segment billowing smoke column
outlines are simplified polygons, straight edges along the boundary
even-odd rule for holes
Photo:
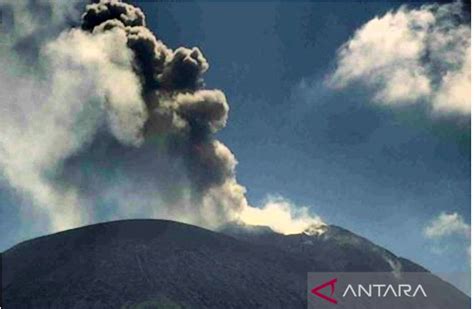
[[[310,216],[307,208],[296,209],[290,202],[279,197],[269,199],[261,209],[249,206],[245,197],[245,188],[236,181],[235,170],[237,162],[231,151],[213,135],[226,126],[229,109],[225,96],[220,90],[206,89],[203,77],[210,65],[198,48],[184,48],[170,49],[147,28],[144,14],[140,9],[117,0],[102,0],[86,6],[80,25],[64,31],[56,37],[44,39],[39,48],[38,77],[19,80],[7,71],[0,75],[3,84],[17,84],[18,94],[9,87],[0,88],[9,99],[5,103],[4,116],[0,118],[6,129],[0,135],[0,167],[9,185],[29,197],[42,213],[46,213],[52,230],[58,230],[103,220],[143,217],[169,218],[214,228],[231,221],[267,225],[282,233],[297,233],[314,224],[321,224],[320,218]],[[12,59],[10,50],[1,60]],[[21,156],[26,149],[35,156]],[[31,93],[33,98],[25,98],[25,92]]]
[[[111,32],[126,38],[126,45],[133,53],[132,68],[139,78],[141,86],[141,96],[146,107],[147,118],[133,140],[129,141],[132,145],[139,145],[144,141],[152,140],[154,136],[165,136],[168,142],[165,146],[172,156],[181,158],[185,167],[184,171],[191,182],[192,195],[197,205],[203,205],[212,216],[207,216],[205,225],[214,225],[218,222],[237,219],[236,215],[247,205],[244,195],[245,189],[237,183],[235,177],[236,160],[230,150],[223,144],[214,138],[213,134],[225,126],[229,109],[225,96],[221,91],[204,89],[203,76],[209,66],[204,56],[198,48],[189,49],[181,47],[173,51],[156,38],[146,26],[145,17],[140,8],[115,0],[110,0],[88,5],[82,17],[82,29],[95,35]]]

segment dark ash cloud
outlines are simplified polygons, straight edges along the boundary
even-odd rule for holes
[[[246,189],[237,182],[235,169],[238,162],[230,150],[214,136],[226,125],[229,109],[226,97],[221,90],[207,88],[204,79],[209,63],[199,48],[180,47],[174,50],[168,47],[147,28],[145,14],[138,8],[118,0],[100,0],[88,5],[74,28],[67,21],[69,2],[46,2],[54,13],[56,23],[50,25],[46,19],[22,29],[16,29],[12,45],[0,50],[0,64],[6,69],[0,72],[1,121],[4,129],[0,133],[0,174],[14,191],[18,192],[35,213],[44,232],[56,231],[105,220],[139,217],[167,218],[215,228],[230,221],[239,221],[268,225],[280,232],[300,232],[312,224],[321,224],[319,217],[311,217],[307,211],[295,211],[294,206],[286,200],[273,201],[261,209],[250,206],[245,196]],[[34,43],[36,54],[25,65],[15,44],[31,35],[38,35]],[[28,4],[10,4],[15,19],[26,20],[34,11],[22,11]],[[26,152],[35,156],[25,156]]]

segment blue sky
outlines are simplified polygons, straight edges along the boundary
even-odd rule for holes
[[[461,237],[446,240],[440,253],[433,249],[434,243],[423,235],[423,227],[441,212],[457,212],[470,223],[470,126],[455,119],[434,119],[419,105],[397,108],[387,108],[371,103],[369,92],[356,86],[338,91],[325,87],[323,80],[335,67],[337,49],[352,36],[355,30],[376,16],[398,8],[402,3],[380,1],[367,3],[310,3],[270,2],[214,3],[139,3],[148,16],[148,23],[158,36],[170,46],[199,46],[207,56],[210,66],[206,81],[208,87],[222,89],[227,95],[231,108],[229,123],[219,136],[235,154],[239,162],[237,169],[238,180],[247,187],[250,202],[258,204],[269,194],[284,196],[299,205],[307,205],[329,223],[345,227],[364,236],[402,256],[409,258],[435,271],[465,271],[467,265],[466,240]]]

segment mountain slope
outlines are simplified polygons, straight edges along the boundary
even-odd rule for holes
[[[332,225],[323,227],[321,231],[317,232],[309,230],[305,233],[290,235],[284,235],[277,233],[266,227],[250,227],[244,228],[238,225],[229,225],[222,229],[223,233],[249,242],[261,245],[270,245],[296,255],[305,256],[310,259],[318,266],[318,270],[327,271],[366,272],[390,272],[394,271],[413,272],[427,272],[426,269],[406,259],[398,257],[391,252],[381,247],[376,245],[368,240],[340,227]]]
[[[221,234],[190,225],[165,220],[127,220],[94,225],[46,236],[22,243],[6,251],[3,255],[3,291],[5,308],[158,308],[234,308],[306,308],[306,276],[308,271],[389,271],[393,268],[384,255],[388,252],[349,232],[332,226],[323,235],[281,235],[270,231],[249,233],[247,229],[235,227],[225,229]],[[464,295],[450,286],[453,297],[462,301],[470,300]],[[397,265],[405,263],[393,255],[389,255]]]

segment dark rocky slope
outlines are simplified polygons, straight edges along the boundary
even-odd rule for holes
[[[398,257],[366,240],[338,227],[330,226],[321,236],[306,234],[284,236],[262,228],[246,229],[235,226],[228,226],[220,233],[181,223],[161,220],[130,220],[93,225],[34,239],[20,244],[3,253],[3,283],[4,309],[32,308],[36,309],[49,308],[306,308],[306,275],[310,271],[425,271],[422,267]],[[460,303],[469,303],[469,298],[446,283],[452,299]]]

